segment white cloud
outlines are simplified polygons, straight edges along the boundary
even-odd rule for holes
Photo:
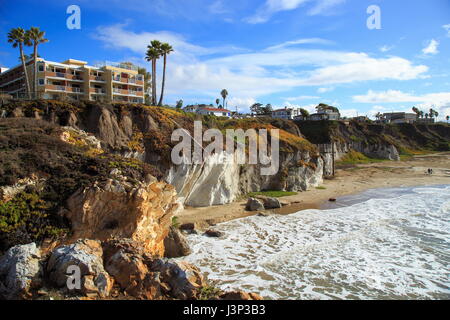
[[[361,95],[353,96],[354,102],[367,103],[415,103],[418,108],[425,110],[432,108],[436,110],[440,113],[440,120],[450,113],[450,92],[430,93],[421,95],[417,95],[396,90],[392,90],[377,92],[370,90],[366,95]],[[411,111],[412,105],[405,108],[405,110],[393,110],[396,111]],[[385,111],[392,111],[390,107],[388,110],[382,110]]]
[[[443,27],[447,32],[447,36],[450,37],[450,24],[446,24],[448,25],[443,25]]]
[[[325,93],[333,91],[336,88],[332,87],[322,87],[318,89],[317,92],[320,93]]]
[[[271,16],[277,12],[294,10],[305,4],[310,3],[314,3],[314,6],[308,11],[308,15],[326,15],[332,13],[331,10],[338,5],[342,4],[347,0],[267,0],[262,6],[258,8],[255,14],[243,20],[249,23],[254,24],[264,23],[270,20]]]
[[[250,97],[238,98],[240,97],[232,97],[228,99],[227,105],[228,109],[234,112],[237,106],[239,112],[246,111],[250,108],[249,107],[256,103],[256,101],[254,98]]]
[[[433,39],[432,39],[428,45],[422,50],[423,54],[430,55],[428,54],[434,55],[440,52],[438,50],[439,42]]]
[[[269,47],[265,50],[275,50],[297,45],[302,44],[316,44],[327,45],[334,44],[334,42],[329,40],[318,38],[308,38],[304,39],[300,39],[291,41],[284,42],[284,43]]]
[[[394,47],[395,46],[391,46],[385,45],[381,47],[380,48],[379,50],[384,53],[385,53],[393,49]]]
[[[373,58],[365,53],[347,52],[328,50],[307,49],[295,47],[286,47],[286,43],[266,49],[252,52],[231,46],[225,47],[205,47],[192,44],[182,35],[167,31],[138,33],[127,30],[124,24],[98,28],[95,37],[109,47],[124,51],[124,56],[127,60],[144,62],[143,56],[150,40],[154,39],[169,42],[176,51],[169,56],[166,87],[168,99],[190,98],[197,99],[209,97],[213,103],[221,89],[226,88],[230,93],[230,98],[242,100],[232,100],[238,107],[250,104],[249,99],[257,100],[262,97],[276,93],[285,92],[303,86],[316,86],[323,87],[319,92],[330,91],[335,84],[375,80],[408,80],[422,77],[429,69],[423,65],[415,65],[410,61],[399,57]],[[135,55],[135,59],[129,58],[130,52]]]
[[[214,14],[222,14],[230,12],[224,4],[222,0],[216,0],[216,1],[212,3],[209,7],[209,11]]]
[[[294,101],[307,100],[316,99],[320,99],[320,97],[318,96],[311,96],[303,95],[305,96],[289,97],[288,97],[284,99],[290,102]]]
[[[317,2],[317,3],[313,8],[308,11],[309,16],[310,15],[326,15],[334,13],[330,10],[334,8],[338,5],[342,4],[347,0],[321,0]]]

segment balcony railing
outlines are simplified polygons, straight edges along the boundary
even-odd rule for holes
[[[91,81],[98,81],[105,82],[105,80],[100,76],[96,76],[90,75],[90,77],[89,77]]]
[[[101,94],[105,94],[107,92],[103,89],[97,88],[90,88],[90,92],[93,93]]]
[[[57,85],[53,85],[49,84],[51,85],[47,85],[44,87],[48,90],[60,91],[65,92],[79,93],[83,93],[84,91],[82,88],[72,87]]]

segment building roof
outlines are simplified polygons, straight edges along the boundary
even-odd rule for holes
[[[217,112],[231,112],[230,110],[217,108],[205,107],[199,107],[199,109],[208,111]]]

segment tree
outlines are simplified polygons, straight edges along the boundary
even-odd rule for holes
[[[428,119],[429,118],[429,114],[427,113],[425,113],[425,118]]]
[[[448,115],[446,116],[447,124],[449,122],[450,118],[450,116]]]
[[[156,65],[157,59],[159,59],[161,55],[160,46],[161,48],[161,42],[157,40],[153,40],[149,46],[147,47],[148,49],[146,55],[146,60],[152,63],[152,105],[156,105],[157,101],[156,86]]]
[[[419,114],[420,118],[424,118],[424,112],[423,111],[419,111]]]
[[[418,108],[414,107],[413,106],[412,110],[415,114],[416,113],[418,119],[420,116],[420,110]]]
[[[253,104],[250,108],[251,112],[254,113],[258,114],[258,115],[263,113],[262,108],[260,107],[264,106],[260,103],[257,103]]]
[[[183,99],[182,101],[181,99],[176,102],[176,107],[177,109],[181,109],[183,105]]]
[[[381,120],[382,116],[382,115],[379,111],[375,116],[377,120]]]
[[[34,73],[33,84],[33,89],[35,96],[37,92],[37,66],[38,50],[38,46],[45,43],[49,42],[49,40],[45,38],[45,31],[41,31],[38,27],[31,27],[30,30],[26,30],[26,38],[30,41],[33,46]]]
[[[25,78],[27,94],[30,99],[30,93],[31,91],[29,79],[27,70],[26,69],[26,65],[25,58],[23,50],[24,45],[29,46],[30,44],[29,40],[27,39],[25,30],[24,29],[19,27],[20,28],[11,29],[9,33],[8,34],[8,43],[12,43],[13,48],[15,48],[19,47],[20,55]]]
[[[138,74],[143,75],[144,77],[144,84],[145,100],[145,104],[149,105],[150,104],[151,104],[150,94],[151,84],[151,73],[149,72],[147,72],[146,68],[140,67],[138,67]]]
[[[300,112],[302,117],[304,118],[302,119],[306,119],[308,118],[310,114],[309,113],[306,109],[300,108]]]
[[[163,101],[164,92],[165,84],[166,67],[167,61],[167,55],[174,51],[172,47],[167,43],[162,43],[160,47],[160,53],[163,57],[163,77],[162,82],[160,99],[158,105],[161,106]]]
[[[262,108],[263,114],[268,115],[270,115],[273,109],[272,110],[272,106],[271,104],[267,104],[266,106]]]
[[[217,98],[216,101],[215,101],[217,106],[219,106],[220,101],[221,100]]]
[[[228,91],[225,89],[224,88],[221,92],[221,95],[223,99],[223,108],[225,108],[225,101],[228,95]]]

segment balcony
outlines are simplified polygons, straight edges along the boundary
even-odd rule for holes
[[[53,91],[57,91],[71,93],[83,93],[84,91],[83,89],[75,87],[71,87],[58,85],[53,85],[49,84],[51,85],[46,85],[45,88],[47,90]]]
[[[98,76],[90,75],[89,77],[90,81],[105,82],[105,81],[102,77]]]
[[[127,90],[115,88],[113,88],[113,93],[118,94],[125,95],[129,95],[129,91]]]
[[[46,71],[45,73],[45,77],[56,78],[64,79],[72,81],[83,81],[83,79],[81,76],[68,73],[54,72]]]
[[[106,94],[106,90],[98,88],[90,88],[90,93],[101,94]]]

